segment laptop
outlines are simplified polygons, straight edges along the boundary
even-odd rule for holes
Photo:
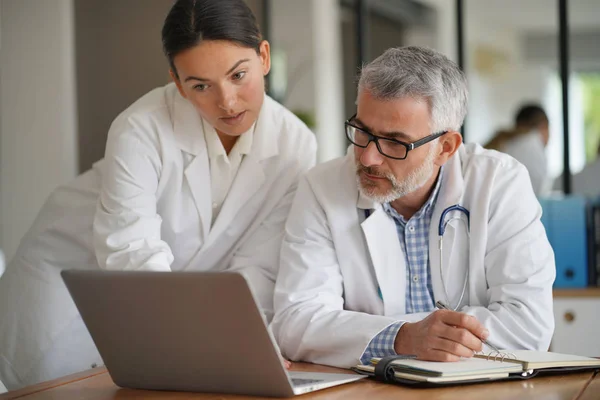
[[[242,275],[236,273],[108,271],[63,270],[61,275],[96,345],[110,375],[116,385],[126,388],[235,394],[280,397],[289,397],[362,379],[363,375],[298,372],[289,372],[285,369],[279,350],[260,312],[251,290]]]

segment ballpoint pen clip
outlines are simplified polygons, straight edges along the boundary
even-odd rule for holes
[[[440,309],[444,309],[449,310],[449,307],[448,307],[442,302],[438,300],[435,304],[436,308]]]

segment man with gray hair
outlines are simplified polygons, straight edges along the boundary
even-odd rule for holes
[[[314,167],[301,182],[287,222],[275,292],[275,316],[271,327],[286,358],[343,367],[369,362],[371,358],[408,353],[424,360],[453,361],[492,349],[547,349],[553,332],[552,286],[555,276],[554,256],[540,220],[541,212],[525,168],[511,157],[473,145],[463,145],[459,130],[466,114],[468,93],[465,77],[453,62],[437,52],[419,47],[392,48],[361,70],[356,114],[346,122],[346,136],[352,144],[346,156]]]

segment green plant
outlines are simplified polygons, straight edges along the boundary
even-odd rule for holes
[[[303,122],[311,129],[314,129],[316,126],[315,119],[314,115],[310,112],[302,110],[292,110],[293,113]]]
[[[586,163],[595,160],[598,156],[598,147],[600,143],[600,73],[585,73],[580,75],[583,88],[584,119]]]

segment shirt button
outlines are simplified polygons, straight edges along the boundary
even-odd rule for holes
[[[217,208],[218,206],[219,205],[215,202],[213,203],[212,204],[213,209]]]
[[[414,226],[413,225],[409,225],[408,229],[409,229],[410,232],[414,232],[415,230]]]
[[[417,276],[413,276],[413,280],[414,282],[418,282],[419,281],[419,277]]]

